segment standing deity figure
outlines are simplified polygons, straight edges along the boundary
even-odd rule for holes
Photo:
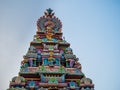
[[[65,65],[66,61],[64,54],[63,52],[61,55],[61,56],[60,60],[61,58],[60,62],[61,60],[61,65]]]
[[[37,65],[41,65],[42,63],[42,57],[41,52],[42,51],[38,50],[37,55],[37,61],[39,64]]]
[[[74,64],[75,61],[73,59],[69,59],[70,63],[70,68],[72,68]]]
[[[30,57],[29,62],[30,67],[34,66],[33,65],[33,59],[31,58]]]

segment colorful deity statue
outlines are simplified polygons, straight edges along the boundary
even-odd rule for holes
[[[64,54],[63,52],[61,55],[61,59],[60,57],[61,61],[60,60],[61,64],[61,65],[65,65],[66,61]]]
[[[77,68],[81,70],[81,64],[78,62],[79,60],[77,57],[74,65],[74,68]]]
[[[53,54],[55,53],[51,52],[49,54],[48,62],[50,66],[53,66],[55,63],[55,58],[53,58]]]
[[[37,53],[37,58],[36,58],[38,65],[42,65],[42,58],[41,51],[39,49]]]
[[[53,52],[51,52],[50,51],[48,60],[51,61],[53,58]]]
[[[69,59],[70,64],[70,68],[72,68],[74,64],[75,60],[71,59]]]
[[[48,21],[45,23],[46,31],[46,38],[51,41],[52,39],[53,34],[54,35],[53,29],[54,25],[54,23],[50,21]]]
[[[72,49],[70,48],[66,48],[65,58],[66,60],[66,67],[68,67],[72,68],[75,62],[75,60],[76,56],[74,55],[73,54]]]
[[[33,58],[31,58],[28,60],[29,62],[30,67],[34,66],[33,65]]]

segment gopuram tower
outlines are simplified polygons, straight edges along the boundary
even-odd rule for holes
[[[10,82],[9,89],[6,90],[94,90],[94,85],[92,82],[92,80],[86,77],[81,70],[81,64],[79,63],[79,59],[74,55],[69,43],[62,37],[62,24],[60,20],[54,16],[54,14],[51,9],[47,9],[43,16],[38,19],[37,24],[37,31],[35,36],[34,34],[34,38],[33,40],[30,44],[30,46],[26,54],[26,55],[23,56],[23,60],[21,61],[21,65],[20,70],[18,76],[13,77],[11,81]]]

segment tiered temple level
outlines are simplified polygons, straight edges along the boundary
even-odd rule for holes
[[[91,79],[85,77],[81,70],[81,64],[77,61],[79,61],[77,57],[73,54],[71,47],[70,49],[70,45],[64,38],[63,40],[62,35],[61,28],[62,30],[62,25],[59,19],[54,16],[54,14],[51,9],[47,9],[44,16],[40,18],[37,22],[37,26],[38,30],[35,35],[33,40],[30,44],[30,46],[26,55],[24,55],[24,59],[21,63],[21,68],[19,74],[19,76],[14,77],[10,83],[10,86],[8,90],[94,90],[94,86]]]

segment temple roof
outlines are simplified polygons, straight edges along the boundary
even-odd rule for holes
[[[60,32],[61,31],[62,25],[61,21],[57,18],[55,17],[57,16],[54,16],[53,10],[49,8],[50,9],[47,9],[43,16],[38,19],[37,24],[38,30],[39,30],[43,32],[46,30],[47,27],[47,29],[51,28],[55,31],[53,32]]]

